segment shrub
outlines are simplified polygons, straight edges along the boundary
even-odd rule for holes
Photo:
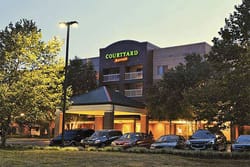
[[[46,150],[60,150],[61,148],[62,147],[56,146],[52,146],[54,147],[48,146],[44,147],[41,147],[41,149]]]
[[[64,151],[78,151],[80,150],[76,147],[63,147],[59,150]]]
[[[46,146],[20,145],[8,145],[5,147],[1,147],[1,149],[12,150],[27,150],[31,149],[36,150],[48,150],[69,151],[84,151],[82,150],[91,151],[101,151],[112,152],[110,151],[118,152],[122,152],[141,153],[162,154],[169,154],[183,156],[193,157],[211,159],[249,159],[250,157],[250,152],[222,152],[210,150],[184,150],[167,148],[157,149],[151,150],[153,149],[149,149],[142,147],[133,147],[126,149],[121,148],[123,147],[113,147],[109,146],[101,148],[93,147],[89,147],[84,149],[83,147],[62,147],[56,146],[50,147],[52,146]]]
[[[87,146],[86,151],[97,151],[97,148],[95,147],[88,147]]]
[[[119,151],[121,152],[124,151],[124,148],[120,147],[112,147],[112,151],[120,152]]]
[[[127,149],[126,148],[126,152],[140,153],[149,153],[150,152],[149,149],[148,149],[144,147],[132,147]]]
[[[105,146],[102,150],[102,151],[106,151],[119,152],[123,152],[124,150],[124,148],[120,147],[108,146],[106,148]]]
[[[109,146],[102,148],[101,151],[113,151],[113,148],[110,146]]]

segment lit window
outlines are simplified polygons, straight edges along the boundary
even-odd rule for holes
[[[166,73],[168,70],[168,65],[160,65],[162,66],[158,66],[157,69],[157,75],[163,76],[165,72]]]

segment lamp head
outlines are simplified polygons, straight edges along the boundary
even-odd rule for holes
[[[59,22],[59,26],[62,28],[67,27],[72,25],[73,27],[77,27],[78,23],[77,21],[71,21],[67,22]]]

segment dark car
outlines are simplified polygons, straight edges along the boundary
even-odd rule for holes
[[[142,147],[146,147],[149,148],[150,146],[154,141],[151,135],[144,133],[137,132],[135,133],[126,133],[118,139],[113,141],[111,144],[111,146],[117,146],[125,148],[136,146]]]
[[[92,129],[74,129],[72,130],[65,130],[64,137],[64,146],[77,146],[79,145],[81,140],[86,138],[87,137],[91,136],[94,132],[94,130]],[[49,145],[52,146],[62,146],[62,133],[51,140]]]
[[[214,131],[210,130],[200,129],[201,130],[197,130],[190,138],[187,142],[186,142],[190,149],[197,150],[203,150],[207,149],[218,150],[223,151],[221,150],[226,150],[226,138],[222,132],[220,131]]]
[[[233,143],[231,148],[233,152],[234,151],[250,151],[250,135],[240,135],[235,142],[236,143]]]
[[[180,135],[165,135],[163,136],[162,136],[158,139],[152,144],[151,145],[150,149],[165,148],[173,148],[184,149],[186,146],[186,141],[184,137]]]
[[[110,145],[113,141],[121,137],[122,136],[122,132],[118,130],[99,130],[94,132],[90,137],[86,139],[81,141],[81,143],[82,145],[87,147],[90,146],[102,147]]]

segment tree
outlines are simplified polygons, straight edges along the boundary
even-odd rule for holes
[[[226,85],[221,82],[217,82],[211,79],[204,82],[198,86],[191,88],[190,88],[184,92],[184,101],[187,107],[188,106],[189,106],[193,113],[193,118],[197,121],[206,121],[208,126],[209,125],[214,124],[214,126],[221,128],[225,128],[223,124],[222,118],[224,115],[223,111],[228,107],[228,103],[224,97],[224,93],[226,90]]]
[[[0,31],[0,88],[1,92],[0,99],[0,113],[2,137],[2,146],[5,146],[7,132],[9,131],[9,126],[12,120],[18,115],[25,112],[27,120],[29,118],[39,117],[39,119],[46,118],[54,112],[56,107],[60,103],[62,91],[62,86],[59,86],[63,79],[62,69],[61,62],[57,66],[58,61],[56,57],[60,51],[61,43],[58,39],[54,38],[46,43],[41,40],[42,34],[40,29],[38,29],[34,22],[31,20],[22,19],[14,24],[10,23],[4,30]]]
[[[146,97],[146,101],[149,111],[150,116],[154,119],[162,120],[166,120],[166,119],[170,121],[170,127],[171,125],[171,121],[180,118],[192,119],[192,113],[188,105],[184,105],[184,94],[188,89],[196,86],[201,84],[207,77],[210,73],[210,68],[206,61],[204,61],[200,55],[193,54],[185,57],[186,64],[181,64],[172,69],[165,73],[163,77],[160,81],[153,85],[152,89],[149,89]],[[171,132],[171,126],[170,129]]]
[[[206,120],[209,122],[217,122],[217,126],[221,128],[226,128],[225,123],[230,121],[231,125],[238,124],[238,125],[249,124],[250,120],[249,105],[250,107],[250,72],[250,56],[249,52],[250,44],[250,0],[243,0],[241,5],[235,7],[236,11],[230,15],[229,19],[225,19],[225,26],[221,28],[219,34],[221,38],[214,38],[213,41],[214,44],[211,52],[207,57],[208,62],[214,70],[204,83],[203,85],[189,90],[186,94],[197,115],[197,119]]]
[[[155,84],[154,84],[152,88],[148,90],[148,93],[146,97],[146,102],[149,112],[150,117],[153,119],[160,120],[158,121],[165,120],[169,120],[170,124],[170,134],[172,129],[171,126],[172,120],[174,120],[178,118],[180,118],[182,112],[181,107],[179,102],[182,98],[181,91],[179,90],[183,89],[183,85],[182,85],[184,77],[183,76],[181,72],[180,73],[181,68],[180,67],[178,72],[177,72],[173,69],[164,75],[162,80],[161,80]]]
[[[96,71],[94,71],[93,65],[91,61],[87,61],[86,63],[83,63],[83,60],[76,57],[75,58],[75,59],[70,61],[69,71],[68,76],[69,77],[68,84],[69,85],[72,87],[73,95],[77,95],[85,93],[97,87],[97,84]]]
[[[235,6],[236,12],[235,10],[233,14],[230,14],[229,19],[225,19],[225,24],[224,28],[221,28],[219,34],[221,37],[221,39],[216,37],[213,40],[214,45],[213,45],[211,54],[209,54],[208,59],[209,62],[213,63],[214,68],[219,72],[230,72],[232,68],[239,63],[240,58],[242,53],[246,53],[250,43],[249,39],[250,35],[250,20],[249,22],[250,14],[249,12],[250,8],[250,4],[249,0],[243,0],[241,5],[237,6]]]
[[[249,75],[250,65],[249,57],[250,39],[250,0],[243,0],[241,5],[235,7],[236,11],[230,15],[229,19],[226,19],[224,28],[221,28],[219,34],[222,38],[213,38],[214,45],[211,53],[208,57],[208,61],[212,64],[215,70],[214,77],[217,82],[225,82],[226,86],[223,97],[225,99],[224,102],[230,102],[230,110],[222,112],[227,114],[224,117],[229,119],[223,121],[232,121],[236,124],[240,124],[244,123],[249,122],[250,118],[248,112],[249,114],[249,107],[250,103],[249,99],[250,79]]]
[[[250,104],[250,84],[249,86],[250,80],[250,46],[245,53],[240,54],[239,58],[239,62],[235,65],[233,70],[225,75],[225,79],[227,82],[228,94],[231,94],[227,98],[228,101],[230,101],[230,112],[228,111],[225,116],[228,119],[224,121],[229,121],[233,124],[244,125],[250,125],[250,114],[249,110]]]
[[[54,120],[54,114],[56,107],[60,105],[62,92],[63,75],[59,72],[63,70],[64,66],[62,60],[54,64],[48,65],[44,65],[38,69],[25,72],[22,76],[19,81],[12,85],[14,93],[15,91],[16,109],[17,113],[13,113],[12,116],[17,117],[21,112],[25,115],[23,118],[25,122],[24,124],[31,126],[40,122],[46,122]]]

